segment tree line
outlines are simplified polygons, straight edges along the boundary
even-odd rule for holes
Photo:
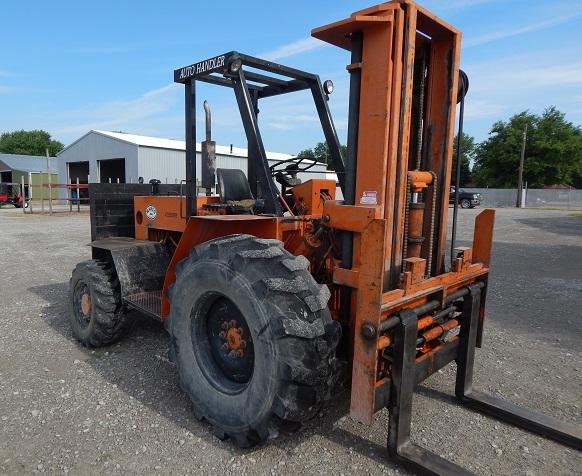
[[[44,156],[48,148],[50,156],[54,156],[65,147],[61,142],[52,139],[50,134],[43,130],[34,130],[30,131],[20,130],[19,131],[0,133],[0,153],[11,154]]]
[[[548,107],[539,115],[524,111],[514,115],[507,120],[495,122],[490,129],[489,137],[482,142],[477,142],[473,136],[463,133],[461,140],[461,186],[469,186],[499,188],[516,188],[518,171],[524,130],[527,124],[527,133],[523,179],[530,188],[541,188],[552,185],[564,185],[582,189],[582,128],[566,120],[565,114],[553,107]],[[308,157],[329,164],[330,156],[326,143],[319,143],[312,149],[306,149],[299,152],[298,156]],[[453,175],[456,168],[456,159],[457,137],[455,137],[453,154]],[[347,150],[342,145],[342,154]]]
[[[461,140],[461,186],[470,186],[500,188],[516,188],[519,163],[524,130],[527,124],[527,135],[523,179],[530,188],[540,188],[552,185],[564,185],[582,189],[582,128],[566,120],[565,114],[551,106],[538,115],[525,111],[514,115],[505,121],[497,121],[492,125],[488,138],[479,143],[471,135],[463,133]],[[63,143],[52,139],[48,132],[41,130],[21,131],[7,132],[0,135],[0,153],[7,153],[29,155],[44,155],[47,148],[52,157],[64,148]],[[330,165],[331,157],[326,143],[320,142],[314,148],[302,150],[296,155],[313,159]],[[453,157],[453,171],[456,170],[456,156],[457,138],[455,138]],[[344,157],[348,149],[343,144],[341,148]]]

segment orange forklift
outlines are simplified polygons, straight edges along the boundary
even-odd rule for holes
[[[582,433],[578,428],[472,389],[475,349],[481,347],[494,218],[493,210],[485,210],[476,217],[472,247],[455,247],[455,218],[450,260],[445,254],[456,106],[460,102],[461,119],[468,80],[459,68],[461,33],[410,0],[398,0],[357,11],[348,18],[312,31],[314,37],[351,52],[347,154],[343,157],[328,105],[333,85],[313,74],[232,51],[176,70],[173,78],[185,87],[186,133],[186,180],[179,184],[90,184],[92,259],[75,267],[70,283],[71,323],[74,334],[85,346],[108,345],[122,334],[127,309],[135,309],[162,321],[170,336],[170,357],[177,367],[182,389],[192,399],[194,415],[211,423],[216,435],[248,448],[276,436],[282,421],[304,422],[318,412],[343,374],[351,390],[350,417],[370,424],[375,412],[387,407],[390,413],[387,447],[391,456],[421,474],[469,474],[466,470],[410,442],[412,399],[414,386],[454,360],[457,364],[456,397],[460,403],[582,450]],[[304,179],[313,163],[301,157],[273,164],[268,162],[258,123],[260,100],[297,91],[311,92],[344,200],[336,200],[336,180]],[[196,83],[200,81],[233,89],[248,142],[248,172],[217,168],[210,126],[210,111],[206,103],[206,133],[199,164],[196,159]]]

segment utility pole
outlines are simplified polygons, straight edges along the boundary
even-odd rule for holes
[[[527,131],[528,125],[526,122],[523,134],[522,145],[521,150],[519,167],[518,174],[518,183],[517,198],[516,207],[520,209],[522,205],[523,183],[523,174],[525,155],[525,150],[527,135]]]
[[[52,184],[50,167],[49,156],[50,158],[49,149],[47,148],[45,149],[46,153],[46,161],[47,173],[48,183],[49,205],[49,214],[52,215]]]

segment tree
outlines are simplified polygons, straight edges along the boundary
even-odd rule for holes
[[[305,157],[313,159],[319,162],[325,163],[329,166],[333,167],[333,164],[331,162],[331,157],[328,146],[326,142],[318,142],[313,149],[306,149],[301,151],[296,155],[299,157]],[[340,149],[342,156],[345,159],[347,152],[347,146],[343,145],[340,145]]]
[[[460,186],[466,186],[472,182],[471,165],[475,158],[476,146],[475,138],[463,132],[461,142],[461,169]],[[453,157],[452,176],[451,183],[454,184],[456,180],[456,156],[458,133],[454,140],[453,149]]]
[[[7,132],[0,135],[0,153],[5,153],[27,155],[45,155],[47,147],[49,150],[49,155],[54,156],[63,149],[64,145],[60,142],[56,140],[52,140],[48,132],[41,130],[34,130],[30,131],[20,130],[21,131]]]
[[[507,121],[499,121],[493,124],[489,138],[478,146],[475,157],[474,178],[477,185],[504,188],[516,188],[517,178],[524,127],[528,125],[523,179],[531,188],[540,188],[546,185],[560,184],[571,185],[582,185],[582,130],[565,119],[565,114],[550,106],[540,116],[525,111],[513,116]]]
[[[297,157],[302,157],[311,159],[315,159],[316,158],[313,149],[304,149],[306,150],[301,150],[301,151],[297,153]]]

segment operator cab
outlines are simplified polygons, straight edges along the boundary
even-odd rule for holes
[[[203,103],[206,114],[206,140],[202,142],[201,183],[209,198],[217,181],[218,202],[207,200],[200,212],[204,214],[264,214],[276,216],[319,213],[322,209],[321,203],[335,196],[335,181],[318,179],[302,182],[297,174],[306,173],[318,162],[304,157],[296,157],[269,164],[259,128],[258,117],[260,99],[298,91],[311,92],[329,153],[331,165],[338,176],[340,187],[344,191],[344,160],[341,154],[339,141],[328,106],[329,94],[334,90],[330,81],[322,83],[317,75],[232,51],[176,70],[174,70],[174,81],[185,85],[186,99],[186,212],[187,220],[197,213],[197,179],[195,142],[196,136],[196,85],[198,81],[231,88],[234,92],[248,144],[247,174],[239,170],[215,169],[216,145],[211,138],[209,103]],[[318,202],[316,207],[309,206]]]
[[[219,203],[208,203],[203,205],[203,209],[223,214],[260,214],[264,212],[265,199],[255,198],[246,175],[241,169],[227,169],[217,168],[216,172],[217,180],[217,193],[219,197]],[[303,183],[297,174],[305,173],[316,165],[317,161],[304,157],[295,157],[277,162],[269,167],[270,176],[274,178],[281,188],[280,198],[284,203],[285,208],[292,213],[297,212],[296,199],[292,189],[299,186]]]

